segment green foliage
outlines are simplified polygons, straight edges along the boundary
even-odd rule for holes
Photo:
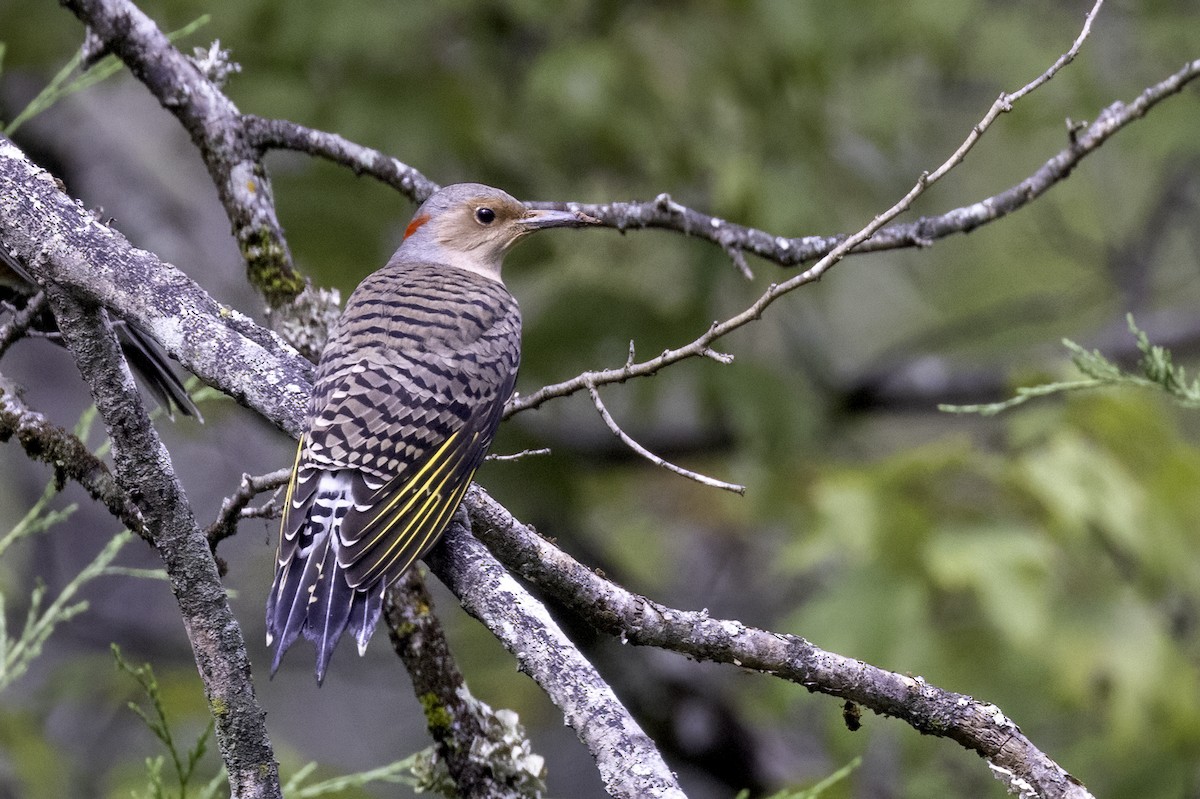
[[[63,99],[97,84],[121,71],[123,64],[115,55],[108,54],[82,72],[78,71],[83,59],[83,51],[79,49],[55,75],[37,96],[2,129],[3,134],[11,137],[25,122],[50,108]],[[174,40],[185,37],[208,23],[210,15],[203,15],[177,31],[168,34],[168,38]],[[0,43],[0,65],[2,65],[3,43]]]
[[[811,520],[780,553],[777,581],[819,580],[822,588],[777,627],[798,632],[818,645],[999,704],[1031,738],[1052,751],[1098,795],[1169,796],[1191,779],[1190,761],[1175,754],[1200,749],[1200,636],[1194,620],[1200,605],[1200,542],[1194,528],[1200,513],[1200,450],[1182,438],[1171,404],[1144,393],[1076,396],[1063,407],[1006,415],[1008,440],[987,451],[973,448],[966,440],[945,439],[865,465],[827,466],[795,504],[795,516]],[[940,758],[945,751],[922,740],[905,739],[903,745],[913,758]],[[933,787],[918,790],[914,781],[901,795],[936,795]]]
[[[313,799],[337,794],[350,789],[359,788],[371,783],[400,784],[417,787],[419,781],[411,774],[421,757],[421,752],[408,757],[378,768],[306,784],[305,780],[316,770],[316,763],[310,763],[297,771],[283,786],[283,794],[291,799]]]
[[[166,754],[145,760],[147,785],[143,791],[135,791],[133,795],[138,798],[157,799],[177,798],[210,799],[216,796],[226,781],[223,769],[201,784],[197,769],[208,750],[214,727],[211,717],[191,746],[182,750],[176,739],[160,685],[149,662],[135,667],[123,657],[119,648],[113,643],[111,650],[119,671],[133,679],[146,700],[145,706],[132,700],[126,704],[142,721],[166,749]],[[413,772],[425,754],[418,753],[381,767],[305,784],[318,766],[312,762],[297,770],[283,785],[284,794],[291,799],[314,799],[318,797],[333,796],[373,783],[405,784],[416,788],[420,782]],[[172,774],[164,777],[164,767],[169,758]]]
[[[75,601],[76,596],[84,585],[99,576],[108,573],[109,565],[121,549],[133,536],[124,531],[112,538],[91,563],[72,579],[48,605],[42,606],[46,598],[46,586],[38,584],[30,595],[24,624],[19,635],[9,636],[5,597],[0,591],[0,691],[4,690],[25,673],[33,661],[41,655],[45,643],[57,626],[84,612],[89,605],[85,600]],[[44,531],[68,518],[76,508],[75,504],[58,511],[47,510],[48,503],[59,493],[52,482],[24,517],[0,539],[0,556],[18,541]]]
[[[939,405],[940,410],[953,413],[976,413],[986,416],[994,415],[1036,398],[1101,387],[1121,387],[1152,388],[1164,391],[1182,406],[1190,408],[1200,407],[1200,379],[1194,379],[1189,383],[1184,369],[1174,364],[1170,350],[1151,344],[1146,334],[1136,326],[1133,316],[1128,314],[1127,322],[1141,356],[1139,363],[1141,374],[1128,373],[1097,350],[1088,351],[1069,339],[1064,339],[1063,344],[1072,354],[1072,362],[1087,379],[1046,384],[1019,388],[1015,397],[999,403],[971,405]]]
[[[811,787],[800,789],[785,789],[764,798],[767,799],[817,799],[826,793],[830,788],[847,779],[861,764],[861,757],[855,757],[849,763]],[[736,799],[749,799],[749,791],[743,790],[737,794]]]
[[[133,701],[128,702],[127,706],[142,719],[146,726],[165,747],[173,768],[174,776],[172,787],[168,789],[162,773],[165,757],[148,758],[146,762],[149,785],[144,793],[139,795],[156,799],[164,799],[169,796],[186,799],[198,764],[205,754],[213,729],[212,718],[191,747],[182,752],[177,745],[167,717],[160,689],[152,668],[148,663],[135,667],[128,663],[122,656],[118,646],[112,643],[111,650],[118,669],[133,678],[149,702],[147,708]]]

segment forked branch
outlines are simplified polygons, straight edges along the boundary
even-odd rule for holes
[[[1131,104],[1116,102],[1107,107],[1094,122],[1071,135],[1071,143],[1029,177],[1002,193],[968,206],[907,225],[880,230],[884,224],[908,208],[930,183],[934,175],[945,176],[947,166],[961,162],[959,151],[933,173],[923,176],[903,198],[855,234],[838,242],[809,269],[783,282],[773,284],[742,312],[713,324],[695,340],[644,361],[627,363],[619,367],[590,371],[513,399],[505,410],[508,416],[538,407],[552,399],[568,396],[595,386],[601,386],[656,374],[659,370],[685,359],[706,356],[715,342],[730,333],[760,319],[767,308],[783,295],[817,280],[845,255],[918,244],[925,246],[951,233],[965,232],[999,218],[1031,201],[1068,176],[1081,159],[1098,149],[1110,137],[1200,76],[1200,58],[1186,64],[1183,68],[1142,92]],[[605,220],[621,214],[610,206],[570,205]],[[774,260],[794,249],[789,246],[763,254]],[[749,240],[756,238],[748,231]]]

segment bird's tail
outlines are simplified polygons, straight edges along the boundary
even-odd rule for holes
[[[366,590],[353,588],[348,584],[344,570],[338,562],[339,529],[347,494],[322,485],[306,508],[288,508],[292,513],[304,513],[304,519],[295,539],[298,543],[286,563],[278,566],[267,604],[267,645],[275,647],[271,670],[273,676],[287,650],[301,634],[315,644],[317,649],[316,676],[318,683],[322,683],[334,648],[347,627],[358,641],[359,654],[363,653],[381,614],[384,584],[380,581]]]

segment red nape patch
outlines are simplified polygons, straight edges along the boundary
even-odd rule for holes
[[[416,232],[416,230],[429,221],[430,217],[428,214],[423,214],[414,218],[407,227],[403,238],[406,239]]]

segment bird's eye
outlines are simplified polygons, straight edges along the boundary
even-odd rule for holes
[[[484,225],[489,225],[494,222],[496,218],[496,214],[494,210],[488,207],[480,207],[475,212],[475,217],[477,221]]]

